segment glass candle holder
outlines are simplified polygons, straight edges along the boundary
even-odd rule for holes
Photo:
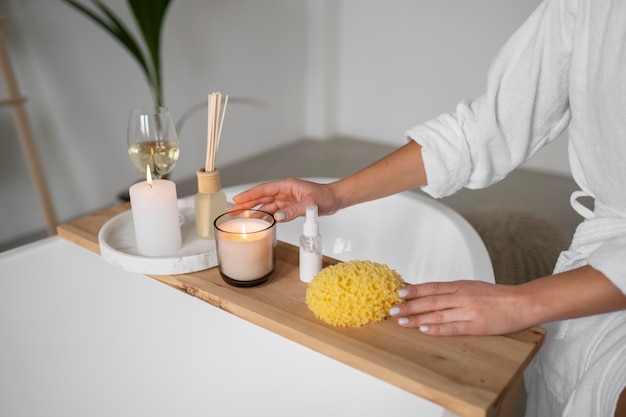
[[[231,285],[239,287],[252,287],[266,283],[274,272],[276,263],[276,222],[271,214],[260,210],[251,209],[224,213],[217,217],[214,223],[216,247],[220,274],[225,282]]]

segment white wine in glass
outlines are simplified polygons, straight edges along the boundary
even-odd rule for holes
[[[138,172],[145,174],[148,165],[153,177],[160,178],[172,172],[178,160],[179,154],[179,142],[174,123],[169,110],[164,107],[141,107],[131,111],[129,115],[127,140],[128,152],[131,161]]]

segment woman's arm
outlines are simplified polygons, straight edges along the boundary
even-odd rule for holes
[[[338,196],[340,208],[344,208],[360,203],[373,200],[425,185],[427,180],[422,157],[421,146],[414,141],[410,141],[404,146],[362,170],[333,184],[334,193]]]
[[[400,291],[405,302],[393,307],[390,312],[402,327],[419,328],[422,332],[432,335],[470,335],[507,334],[545,323],[626,309],[626,296],[600,272],[589,266],[579,268],[536,280],[517,286],[494,285],[479,281],[434,282],[407,286]]]
[[[387,196],[426,184],[426,175],[422,159],[421,147],[417,143],[410,141],[402,147],[369,166],[350,176],[330,184],[318,184],[291,178],[259,185],[241,193],[234,197],[235,205],[230,208],[231,211],[249,208],[261,205],[263,209],[273,213],[277,221],[288,221],[304,215],[306,204],[317,204],[320,215],[327,215],[349,206]]]

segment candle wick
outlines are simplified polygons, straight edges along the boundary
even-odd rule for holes
[[[153,186],[152,182],[148,182],[149,187],[150,187],[152,190]]]

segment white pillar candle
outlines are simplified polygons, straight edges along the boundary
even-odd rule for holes
[[[274,254],[275,248],[275,237],[273,225],[266,220],[254,218],[237,218],[220,223],[216,235],[218,255],[220,264],[221,272],[229,278],[238,281],[253,281],[264,277],[272,272],[274,268],[275,258]]]
[[[172,181],[158,179],[152,181],[148,169],[148,179],[130,187],[129,191],[136,241],[137,250],[141,255],[150,256],[162,256],[174,254],[182,246],[182,242],[177,203],[176,186]]]

